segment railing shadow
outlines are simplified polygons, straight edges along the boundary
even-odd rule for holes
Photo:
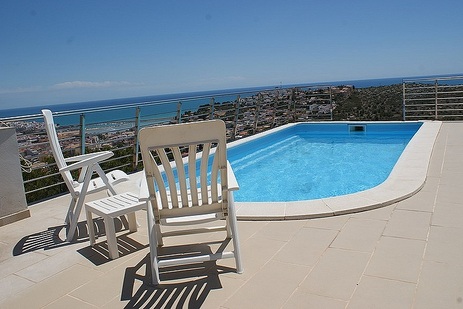
[[[39,250],[50,250],[71,245],[75,245],[77,243],[88,242],[88,227],[86,221],[82,221],[77,224],[77,230],[72,242],[67,242],[65,236],[67,233],[68,225],[61,225],[50,227],[45,230],[26,236],[19,240],[13,249],[13,256],[17,256]],[[87,258],[97,266],[109,261],[109,257],[107,241],[97,243],[94,247],[89,246],[76,250],[81,254]],[[121,256],[129,254],[138,251],[147,247],[147,245],[141,244],[127,236],[132,233],[130,232],[117,236],[118,242],[118,247]],[[103,218],[98,218],[93,220],[95,227],[95,235],[98,237],[105,237],[105,230]],[[115,220],[115,227],[117,233],[125,230],[129,231],[128,223],[125,217]]]
[[[236,269],[217,265],[215,261],[206,262],[172,267],[164,267],[160,269],[160,277],[162,284],[155,286],[151,284],[151,272],[150,257],[148,253],[137,265],[127,268],[125,273],[121,296],[121,301],[130,300],[124,308],[200,308],[211,291],[217,289],[221,289],[222,285],[219,278],[220,274],[236,272]],[[182,245],[180,246],[173,246],[166,248],[158,248],[160,259],[164,256],[171,257],[185,251],[185,247],[190,252],[211,252],[209,246],[205,245],[200,245],[190,246]],[[134,290],[136,286],[139,286],[137,290]]]

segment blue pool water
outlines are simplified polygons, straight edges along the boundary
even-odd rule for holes
[[[277,202],[307,200],[343,195],[357,192],[374,187],[385,181],[409,141],[421,126],[420,121],[411,123],[372,123],[350,124],[345,123],[327,124],[313,124],[309,123],[299,124],[242,144],[228,147],[228,157],[241,189],[235,193],[235,200],[239,202]]]

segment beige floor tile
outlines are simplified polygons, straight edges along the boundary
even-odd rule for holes
[[[408,309],[412,307],[415,288],[415,284],[380,278],[375,277],[363,276],[357,289],[347,307],[350,309],[370,309],[372,308],[379,309],[383,308],[388,309],[394,308],[395,309],[407,308]]]
[[[387,206],[381,207],[367,211],[365,211],[353,214],[351,216],[355,218],[363,219],[384,220],[389,220],[391,214],[397,205],[395,204]]]
[[[259,237],[264,237],[277,240],[285,241],[289,241],[307,222],[303,220],[292,220],[290,221],[278,221],[270,222],[257,232],[255,236]]]
[[[381,237],[377,247],[365,272],[366,275],[374,276],[391,279],[416,283],[418,280],[422,259],[426,244],[425,241],[391,237]]]
[[[439,153],[441,152],[437,153],[433,153],[433,156],[431,160],[431,163],[428,168],[427,175],[429,177],[433,177],[437,178],[441,176],[442,170],[442,165],[441,163],[444,157],[444,153]],[[433,162],[439,162],[434,164],[433,163]]]
[[[267,221],[238,221],[238,230],[240,241],[243,242],[245,241],[254,235],[261,229],[265,227],[269,222]]]
[[[397,209],[408,210],[420,211],[427,212],[432,212],[434,208],[436,193],[434,192],[421,192],[420,192],[413,196],[397,203]]]
[[[65,250],[57,254],[50,256],[15,273],[17,275],[35,282],[38,282],[50,277],[64,270],[69,268],[85,259],[74,250]]]
[[[44,307],[44,309],[56,309],[69,308],[90,309],[94,309],[99,307],[97,307],[92,305],[81,301],[75,298],[74,298],[67,295],[63,297]]]
[[[455,189],[456,188],[461,188],[461,179],[463,179],[463,173],[456,173],[451,169],[449,170],[443,170],[442,173],[442,177],[439,185],[439,189],[442,187],[447,187]]]
[[[331,230],[327,230],[312,228],[303,228],[278,252],[274,258],[275,260],[283,262],[308,266],[313,266],[328,247],[336,236],[339,231]]]
[[[182,283],[178,282],[174,284],[163,284],[157,287],[146,285],[141,286],[130,298],[124,297],[120,300],[116,299],[110,299],[108,303],[102,306],[101,308],[117,308],[121,307],[126,308],[203,308],[204,301],[206,300],[212,289],[217,288],[216,286],[210,284],[210,279],[206,278],[199,278],[196,280],[191,280]]]
[[[342,228],[346,223],[350,217],[350,215],[340,215],[338,216],[333,216],[324,218],[320,218],[310,219],[305,221],[305,227],[308,227],[324,229],[330,229],[340,231]]]
[[[275,261],[271,261],[260,271],[240,288],[224,305],[225,308],[281,308],[291,296],[293,292],[308,273],[309,269],[308,267],[298,265],[283,263]]]
[[[386,222],[381,220],[371,220],[351,218],[349,220],[331,245],[331,247],[336,248],[368,252],[373,252],[377,242],[382,234],[386,224]]]
[[[29,252],[31,253],[22,254],[17,256],[11,257],[1,262],[0,263],[0,279],[14,273],[25,268],[37,263],[44,259],[48,257],[43,254],[35,252]]]
[[[451,203],[440,202],[436,207],[432,217],[432,224],[437,226],[448,227],[463,227],[463,204],[459,204]]]
[[[313,308],[336,309],[345,309],[347,302],[339,300],[326,297],[297,291],[291,297],[283,307],[283,308],[288,309],[295,309],[299,308],[302,309]]]
[[[0,303],[0,308],[40,308],[55,301],[89,281],[94,280],[98,280],[98,277],[103,273],[80,265],[76,265],[63,271],[56,275],[44,280],[39,284],[34,284],[33,286],[29,287]]]
[[[359,281],[366,267],[371,255],[370,253],[360,252],[354,252],[354,251],[329,248],[323,255],[299,288],[299,290],[304,292],[342,300],[349,300]]]
[[[276,255],[288,242],[255,236],[250,238],[246,241],[241,243],[242,259],[244,270],[243,274],[239,275],[240,279],[245,280],[249,279]],[[231,259],[220,260],[220,264],[231,268],[235,268],[235,261]]]
[[[454,203],[463,206],[463,201],[461,197],[461,186],[455,185],[457,182],[454,183],[450,185],[442,184],[439,187],[437,196],[436,200],[436,204],[438,205],[442,203]],[[458,177],[460,177],[460,179],[463,179],[463,173],[460,173]]]
[[[389,236],[407,238],[413,239],[426,240],[428,235],[431,217],[431,213],[426,212],[403,210],[395,210],[392,215],[382,235]]]
[[[415,304],[415,308],[431,309],[432,308],[461,308],[463,305],[463,280],[460,279],[463,277],[463,267],[460,265],[457,267],[448,264],[429,261],[424,261],[419,283],[417,288]]]
[[[2,277],[0,279],[0,301],[5,300],[14,295],[19,293],[28,287],[32,286],[35,283],[31,281],[17,276],[15,275],[8,275],[10,276]]]
[[[100,308],[103,309],[117,309],[130,308],[130,306],[128,306],[129,301],[127,300],[121,300],[119,296],[111,300],[105,305]],[[134,308],[133,305],[132,308]],[[139,308],[141,308],[140,306]]]
[[[0,241],[0,263],[3,261],[12,257],[12,254],[9,253],[12,252],[12,245],[9,244],[4,242]],[[3,233],[5,233],[4,231]]]
[[[245,284],[245,281],[240,278],[242,277],[238,275],[236,278],[231,278],[227,276],[220,275],[217,283],[214,287],[210,289],[207,296],[204,300],[204,303],[201,304],[201,308],[212,308],[210,309],[218,308],[222,305],[233,295]]]
[[[462,228],[432,226],[431,225],[428,241],[424,258],[425,260],[439,262],[449,263],[453,265],[459,265],[463,259],[463,228]]]
[[[126,280],[131,280],[132,278],[126,278],[127,269],[140,260],[136,259],[125,259],[124,262],[100,276],[89,281],[85,284],[76,289],[69,294],[71,296],[84,302],[100,307],[104,305],[109,301],[121,293]],[[140,280],[134,280],[130,283],[141,283],[144,278],[146,278],[146,271],[145,264],[144,264],[136,271]]]

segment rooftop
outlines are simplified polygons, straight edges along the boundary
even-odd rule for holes
[[[30,207],[32,217],[0,227],[0,308],[93,308],[172,307],[231,308],[451,308],[463,306],[463,203],[461,197],[463,181],[463,122],[443,122],[432,153],[425,184],[419,192],[405,200],[383,207],[362,212],[313,219],[278,221],[238,221],[245,272],[240,275],[234,273],[234,260],[220,260],[161,273],[162,285],[157,287],[150,286],[147,268],[149,254],[145,212],[136,213],[141,226],[137,233],[131,233],[119,224],[118,242],[121,258],[108,261],[105,237],[99,238],[97,247],[90,247],[84,218],[80,219],[78,241],[71,243],[65,243],[63,220],[70,197],[65,195]],[[166,247],[175,252],[176,246],[205,237],[214,245],[214,236],[194,235],[166,240]],[[125,191],[141,174],[134,174],[132,183],[125,183],[121,189]],[[90,195],[87,200],[101,198],[105,193]],[[191,245],[196,250],[205,250],[201,245]]]

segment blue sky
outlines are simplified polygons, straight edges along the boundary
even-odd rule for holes
[[[268,0],[202,1],[127,1],[3,0],[0,4],[0,108],[10,108],[195,91],[300,83],[463,73],[463,0],[420,1],[406,0],[368,1],[323,0],[279,1]]]

